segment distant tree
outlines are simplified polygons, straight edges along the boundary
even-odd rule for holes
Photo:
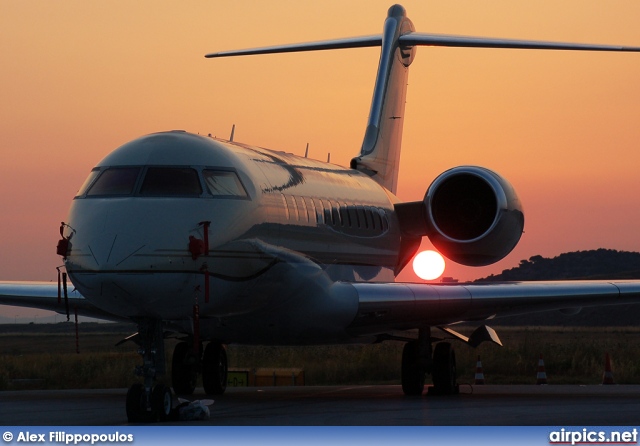
[[[563,280],[580,279],[640,279],[640,253],[605,249],[600,248],[596,250],[582,251],[565,253],[553,258],[546,258],[536,254],[527,260],[521,260],[518,267],[504,270],[501,274],[493,275],[475,281],[478,282],[515,281]]]

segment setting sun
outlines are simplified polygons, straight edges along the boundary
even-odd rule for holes
[[[432,250],[429,250],[420,252],[416,255],[413,261],[413,269],[417,276],[424,280],[434,280],[438,278],[443,274],[445,267],[445,262],[443,256],[437,252]]]

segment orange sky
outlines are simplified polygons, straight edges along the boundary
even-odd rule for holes
[[[235,122],[237,141],[303,154],[308,141],[311,156],[344,165],[360,150],[378,58],[377,48],[208,60],[202,55],[219,50],[380,33],[390,1],[189,1],[36,1],[4,1],[0,18],[0,210],[0,280],[55,280],[55,266],[61,263],[55,253],[59,222],[65,220],[70,200],[90,169],[112,149],[142,134],[173,129],[227,136]],[[640,181],[637,175],[640,139],[640,54],[617,54],[435,48],[420,47],[410,73],[398,196],[405,200],[420,200],[432,180],[445,169],[462,164],[478,164],[498,171],[513,183],[525,206],[526,227],[522,242],[507,259],[490,267],[471,269],[448,263],[445,275],[469,280],[509,268],[531,255],[555,256],[565,251],[605,248],[640,251]],[[640,45],[640,2],[633,0],[530,1],[407,1],[403,3],[418,32]],[[416,280],[411,272],[401,279]]]

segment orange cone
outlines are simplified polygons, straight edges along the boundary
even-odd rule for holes
[[[603,379],[602,383],[603,385],[608,384],[615,384],[614,382],[613,375],[611,367],[610,357],[608,353],[605,353],[605,370],[603,374]]]
[[[538,363],[537,379],[536,384],[538,385],[547,384],[547,378],[542,354],[540,354],[540,357]]]
[[[486,383],[485,382],[482,365],[479,354],[478,357],[476,365],[475,380],[475,384],[478,385],[483,385]]]

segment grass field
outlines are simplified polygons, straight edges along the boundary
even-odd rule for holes
[[[617,328],[510,327],[497,329],[505,347],[485,343],[475,350],[454,341],[460,383],[473,383],[477,356],[481,356],[486,384],[535,384],[539,355],[543,355],[549,384],[598,384],[602,382],[605,351],[611,355],[615,383],[640,385],[640,328]],[[82,324],[79,344],[80,354],[76,353],[75,332],[72,325],[48,334],[40,327],[37,333],[30,332],[29,327],[14,330],[5,327],[0,335],[0,390],[27,388],[50,389],[75,388],[124,388],[134,382],[133,368],[140,363],[135,344],[128,343],[116,348],[114,344],[132,332],[121,332],[93,327],[85,333]],[[375,345],[295,347],[266,347],[228,346],[229,367],[248,368],[304,368],[306,385],[399,383],[402,343],[389,342]],[[169,340],[167,344],[168,368],[175,341]]]

